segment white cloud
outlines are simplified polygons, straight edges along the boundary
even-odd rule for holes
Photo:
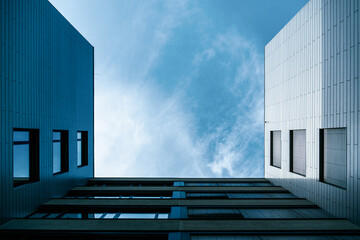
[[[151,74],[151,70],[155,68],[167,44],[175,38],[176,29],[187,23],[193,26],[200,35],[207,32],[211,22],[210,16],[206,16],[196,5],[195,1],[91,1],[87,0],[79,1],[52,0],[64,12],[68,11],[71,16],[70,22],[75,24],[95,47],[95,72],[101,75],[96,75],[95,92],[95,176],[220,176],[245,177],[262,175],[262,156],[252,155],[253,159],[249,159],[249,150],[257,139],[262,136],[263,119],[262,60],[253,44],[241,36],[235,29],[209,36],[201,40],[204,47],[193,59],[188,59],[194,64],[195,71],[188,76],[182,76],[187,81],[179,81],[178,88],[171,94],[164,94]],[[227,56],[224,65],[235,63],[236,74],[230,80],[228,86],[230,94],[242,100],[233,104],[237,106],[232,114],[237,116],[235,122],[222,122],[214,132],[209,132],[202,136],[198,136],[197,115],[187,108],[186,89],[206,63],[217,60],[217,56],[222,54]],[[99,14],[99,9],[105,10],[106,14]],[[196,16],[196,27],[191,21]],[[79,9],[83,10],[81,16],[77,14]]]
[[[217,176],[248,177],[262,176],[262,167],[263,154],[249,156],[248,152],[252,146],[263,133],[263,77],[261,56],[251,42],[242,38],[240,34],[231,28],[227,33],[218,35],[210,49],[213,51],[222,53],[227,52],[231,57],[233,61],[238,62],[236,74],[229,87],[234,96],[239,96],[241,100],[238,104],[235,114],[237,115],[234,125],[228,126],[231,130],[227,131],[223,128],[214,135],[210,135],[206,141],[216,141],[216,150],[213,159],[208,165],[213,173]]]
[[[197,145],[192,124],[192,116],[182,109],[181,98],[181,92],[168,99],[159,98],[158,90],[153,86],[146,85],[142,86],[136,85],[118,87],[113,90],[102,91],[97,95],[96,106],[96,176],[203,176],[202,147]]]

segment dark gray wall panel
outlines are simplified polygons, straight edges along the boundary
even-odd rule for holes
[[[0,0],[0,37],[1,41],[0,54],[1,59],[0,80],[0,146],[1,196],[0,213],[1,221],[10,217],[22,217],[31,212],[41,203],[52,197],[58,197],[77,184],[85,183],[87,179],[93,176],[93,128],[94,124],[93,115],[93,51],[93,47],[81,35],[47,0]],[[13,169],[12,156],[12,136],[13,128],[39,129],[40,145],[40,181],[13,188],[12,183],[12,173]],[[54,130],[69,130],[69,172],[56,175],[52,174],[52,131]],[[89,141],[89,165],[81,168],[76,167],[76,134],[78,130],[88,131]]]

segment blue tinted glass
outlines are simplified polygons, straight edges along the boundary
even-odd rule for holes
[[[82,133],[81,132],[77,132],[77,139],[80,140],[81,140],[82,136]]]
[[[168,219],[169,215],[168,213],[159,213],[158,215],[158,219]]]
[[[105,214],[105,213],[94,213],[94,218],[97,219],[101,218],[106,215]]]
[[[45,216],[46,215],[48,214],[46,213],[35,213],[28,217],[29,218],[41,218]]]
[[[77,166],[81,166],[82,164],[82,150],[81,152],[82,147],[82,145],[81,147],[82,143],[81,141],[77,141]]]
[[[113,219],[115,217],[116,213],[108,213],[103,217],[106,219]]]
[[[61,132],[55,132],[54,130],[53,135],[53,140],[60,140],[61,138]]]
[[[121,213],[120,217],[119,217],[120,219],[125,218],[130,219],[128,218],[141,219],[154,219],[155,217],[155,213]]]
[[[13,134],[13,139],[14,143],[16,141],[29,141],[29,132],[27,131],[14,131]]]
[[[19,145],[13,145],[13,177],[16,178],[29,178],[29,144],[23,144]]]
[[[65,214],[61,216],[61,218],[65,218],[76,219],[80,219],[82,217],[81,214],[82,213],[65,213]]]
[[[56,173],[61,172],[61,143],[59,142],[54,142],[53,145],[53,173]]]

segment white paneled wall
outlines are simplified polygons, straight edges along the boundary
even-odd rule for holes
[[[46,0],[0,0],[0,38],[1,42],[0,53],[0,168],[1,175],[0,190],[0,223],[11,217],[23,217],[33,211],[43,202],[52,197],[59,197],[74,186],[93,176],[93,131],[94,127],[93,66],[94,49],[69,22]],[[13,188],[12,138],[13,128],[39,129],[40,145],[40,181]],[[69,130],[69,172],[53,175],[52,166],[52,131],[54,130]],[[76,161],[76,134],[78,130],[88,131],[89,141],[89,166],[78,168]]]
[[[310,0],[304,7],[265,47],[265,177],[276,183],[285,187],[300,197],[305,197],[314,202],[327,211],[339,217],[345,217],[359,224],[360,220],[359,203],[360,188],[359,137],[360,131],[359,126],[360,109],[359,88],[359,47],[360,43],[359,34],[359,0]],[[345,190],[319,181],[319,128],[338,128],[347,127],[347,186]],[[289,130],[306,129],[306,177],[289,172]],[[274,130],[281,130],[282,136],[282,169],[270,166],[270,133]]]

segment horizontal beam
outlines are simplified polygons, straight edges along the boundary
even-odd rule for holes
[[[275,219],[267,220],[174,220],[167,219],[161,220],[108,220],[100,219],[96,220],[76,219],[14,219],[0,226],[0,234],[6,230],[27,231],[31,230],[46,231],[76,231],[107,232],[127,232],[132,231],[136,232],[153,231],[164,232],[168,231],[201,232],[253,232],[257,233],[266,232],[276,232],[280,231],[283,234],[287,232],[324,232],[328,233],[345,232],[360,233],[360,227],[344,219],[330,219],[320,220],[316,219],[296,220],[273,220]]]
[[[263,178],[157,178],[150,178],[152,177],[146,178],[147,177],[139,178],[124,177],[118,178],[105,178],[97,177],[89,180],[89,182],[107,182],[111,181],[120,182],[127,182],[132,181],[139,182],[137,181],[148,182],[167,182],[171,181],[178,182],[235,182],[239,183],[244,182],[266,183],[270,182],[267,179]]]
[[[298,199],[293,199],[148,199],[81,199],[53,199],[44,204],[43,206],[52,206],[56,207],[61,206],[219,206],[217,207],[226,206],[248,206],[250,207],[255,206],[259,207],[260,206],[297,207],[317,207],[315,204],[305,199]]]
[[[287,190],[281,187],[277,186],[256,187],[252,186],[228,186],[224,187],[220,186],[212,187],[188,187],[182,186],[174,187],[176,186],[166,187],[161,186],[157,187],[148,187],[140,186],[136,187],[118,186],[84,186],[82,187],[76,187],[71,190],[74,191],[81,191],[102,192],[107,191],[111,192],[116,191],[122,192],[131,191],[154,192],[169,191],[178,191],[201,192],[241,192],[254,193],[267,192],[265,193],[274,192],[288,192]]]

